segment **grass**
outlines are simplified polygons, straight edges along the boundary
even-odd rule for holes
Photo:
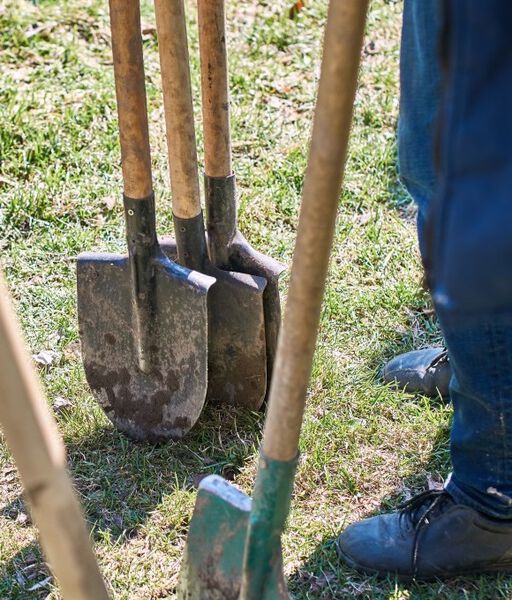
[[[106,3],[95,0],[31,3],[18,0],[5,0],[0,9],[0,228],[1,260],[31,351],[53,350],[57,360],[39,371],[51,406],[59,396],[70,404],[55,415],[68,449],[70,467],[91,528],[100,565],[115,599],[173,597],[198,480],[206,473],[220,473],[249,493],[253,482],[263,416],[227,408],[207,408],[199,423],[185,441],[156,446],[133,444],[113,430],[88,391],[81,366],[76,314],[74,257],[82,250],[124,251],[118,142]],[[284,537],[285,566],[293,598],[466,599],[511,598],[512,579],[503,577],[418,585],[361,577],[339,564],[331,542],[348,522],[395,506],[402,499],[449,472],[448,437],[451,409],[440,403],[390,390],[375,381],[381,365],[394,354],[439,341],[439,332],[428,309],[430,303],[421,288],[412,208],[396,176],[395,133],[398,91],[397,76],[401,2],[374,0],[369,20],[345,190],[340,201],[335,244],[301,444],[302,453],[288,529]],[[229,3],[234,156],[240,191],[240,224],[254,246],[288,264],[292,253],[315,91],[326,2],[309,2],[293,21],[289,17],[290,1],[245,1]],[[21,496],[18,478],[7,450],[0,442],[0,598],[58,598]],[[144,2],[146,69],[159,231],[172,231],[157,54],[151,5]],[[198,99],[197,33],[192,2],[189,7],[194,92]],[[197,109],[198,137],[201,148],[200,115]]]

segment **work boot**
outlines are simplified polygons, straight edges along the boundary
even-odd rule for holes
[[[419,393],[431,397],[436,397],[440,394],[443,398],[449,396],[449,384],[452,373],[446,349],[441,347],[431,347],[402,354],[389,361],[385,366],[382,372],[382,377],[385,383],[395,383],[399,388],[411,393]]]
[[[351,567],[366,574],[384,576],[396,574],[402,580],[419,579],[423,580],[444,579],[481,573],[507,571],[512,570],[512,521],[490,518],[465,505],[459,504],[444,490],[434,490],[421,493],[403,505],[399,511],[370,518],[351,525],[338,537],[336,544],[339,557]]]

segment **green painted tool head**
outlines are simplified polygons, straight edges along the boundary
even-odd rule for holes
[[[201,482],[192,519],[190,525],[186,548],[182,563],[178,593],[179,600],[238,600],[242,581],[244,551],[247,532],[250,518],[252,501],[248,496],[218,476],[213,475],[206,478]],[[289,598],[282,570],[281,548],[267,583],[265,595],[261,600],[284,600]]]

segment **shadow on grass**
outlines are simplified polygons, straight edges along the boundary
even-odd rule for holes
[[[360,574],[343,564],[337,557],[335,546],[335,538],[325,536],[306,561],[289,576],[289,587],[295,600],[310,599],[331,600],[361,598],[359,599],[392,600],[400,598],[408,598],[420,600],[453,600],[467,598],[474,600],[489,600],[512,597],[512,575],[508,576],[503,574],[468,578],[456,578],[446,582],[412,583],[401,582],[395,577],[380,578]],[[391,495],[384,498],[378,510],[370,511],[364,517],[369,517],[385,512],[396,510],[398,505],[430,486],[442,483],[440,473],[446,473],[449,468],[448,460],[449,456],[448,449],[449,427],[443,427],[438,430],[429,459],[417,467],[417,471],[402,481],[402,486]],[[428,481],[424,481],[427,473]]]
[[[118,545],[144,534],[142,529],[151,514],[167,496],[181,490],[186,491],[196,488],[201,479],[214,472],[231,481],[258,448],[262,415],[228,407],[207,407],[198,424],[185,440],[156,445],[135,443],[111,428],[100,428],[91,435],[74,439],[65,439],[71,472],[94,539],[103,540],[107,536]],[[47,573],[38,545],[34,543],[27,546],[0,566],[0,598],[38,598],[48,596],[48,587],[28,592],[33,583],[23,575],[35,563],[41,571]],[[20,495],[0,510],[1,515],[14,521],[27,510]],[[188,516],[183,516],[180,522],[172,522],[173,533],[184,533],[188,526]],[[188,514],[181,506],[180,514]]]
[[[209,474],[216,473],[231,481],[258,447],[261,415],[227,407],[207,407],[198,424],[184,440],[156,445],[135,443],[113,429],[104,429],[87,438],[67,442],[68,452],[73,474],[88,517],[97,532],[109,532],[116,538],[134,535],[138,526],[144,522],[148,514],[169,494],[178,490],[189,490],[196,487],[202,478]]]

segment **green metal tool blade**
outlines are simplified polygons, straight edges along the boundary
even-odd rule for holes
[[[189,531],[186,550],[183,558],[178,589],[178,599],[183,600],[238,600],[241,586],[244,550],[252,503],[251,498],[218,476],[213,475],[206,478],[201,482]],[[276,558],[262,600],[288,600],[289,597],[282,570],[282,555],[280,546],[276,553]]]

